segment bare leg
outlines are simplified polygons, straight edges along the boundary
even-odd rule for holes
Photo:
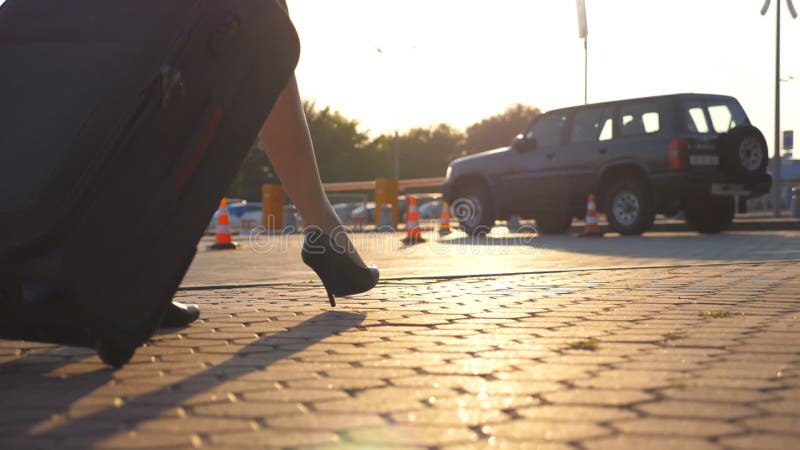
[[[285,190],[301,214],[306,225],[317,227],[330,236],[338,243],[348,249],[355,262],[365,267],[365,265],[349,241],[346,234],[342,232],[342,225],[327,198],[322,186],[314,152],[313,145],[302,106],[295,77],[293,75],[276,103],[261,132],[261,138],[267,154],[283,184]]]

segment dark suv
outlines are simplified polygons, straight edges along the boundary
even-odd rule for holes
[[[770,190],[771,178],[766,172],[768,158],[766,142],[761,132],[751,125],[741,105],[734,97],[700,94],[679,94],[579,106],[551,111],[540,116],[508,147],[460,158],[449,164],[443,192],[464,230],[472,234],[487,232],[496,220],[514,215],[536,219],[539,233],[564,233],[569,227],[573,217],[584,217],[588,194],[595,193],[599,210],[607,215],[610,227],[621,234],[635,235],[650,229],[657,213],[671,216],[683,211],[690,226],[700,232],[715,233],[726,229],[732,221],[735,211],[734,196],[746,198],[762,195]]]

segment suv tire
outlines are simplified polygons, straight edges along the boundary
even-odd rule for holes
[[[698,201],[687,204],[685,210],[687,224],[693,229],[701,233],[708,234],[712,234],[719,233],[729,228],[733,220],[735,213],[735,202],[733,197],[712,197],[702,201]]]
[[[639,235],[651,228],[654,222],[655,216],[654,203],[651,193],[644,182],[635,178],[618,180],[611,184],[604,194],[604,211],[607,217],[611,229],[623,235]]]
[[[488,234],[491,230],[495,221],[489,194],[486,188],[478,184],[469,184],[456,189],[451,206],[454,218],[458,220],[460,228],[470,235],[479,235]]]
[[[768,162],[767,145],[764,136],[758,129],[752,126],[739,126],[720,136],[719,141],[721,152],[721,163],[723,170],[731,176],[753,178],[757,177],[765,173]]]
[[[568,231],[572,222],[572,215],[565,213],[553,213],[546,215],[541,215],[536,217],[536,229],[538,234],[547,235],[553,235],[562,234]]]

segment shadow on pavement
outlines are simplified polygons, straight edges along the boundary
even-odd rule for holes
[[[693,233],[646,233],[641,236],[621,236],[610,232],[607,237],[586,239],[571,235],[545,236],[517,234],[491,236],[460,237],[451,239],[443,238],[437,241],[437,245],[468,246],[522,246],[534,248],[540,251],[554,251],[601,256],[675,259],[714,260],[750,260],[755,261],[785,259],[800,259],[800,246],[797,235],[781,234],[774,232],[759,233],[755,232],[742,233],[731,232],[714,235],[705,235]]]
[[[27,395],[48,395],[49,401],[36,414],[26,417],[15,423],[15,438],[61,439],[67,436],[80,436],[81,447],[92,447],[123,430],[117,426],[109,428],[109,424],[117,425],[124,420],[126,426],[133,428],[139,423],[158,417],[168,410],[197,395],[253,372],[264,370],[271,365],[331,336],[357,326],[364,320],[365,315],[345,312],[327,311],[305,321],[286,331],[268,335],[247,345],[229,359],[202,372],[151,392],[128,400],[120,407],[112,407],[60,424],[41,432],[36,432],[36,426],[57,414],[64,413],[69,410],[70,405],[112,380],[112,372],[107,368],[61,380],[45,376],[65,363],[40,364],[25,368],[25,360],[21,359],[0,366],[0,373],[6,373],[14,368],[22,368],[27,375],[27,380],[19,380],[19,401],[24,404]],[[289,350],[264,353],[264,347],[272,340],[279,342],[293,339],[304,339],[304,345]],[[0,443],[8,434],[8,430],[0,430]],[[242,364],[241,355],[251,353],[246,359],[250,364]],[[31,368],[37,372],[33,376]],[[132,412],[126,415],[126,409]],[[104,423],[106,427],[97,427]]]
[[[61,355],[65,347],[50,347],[40,350],[31,351],[10,362],[0,365],[0,375],[3,381],[3,394],[0,400],[0,408],[7,412],[4,416],[3,425],[0,429],[0,448],[14,448],[3,443],[7,438],[22,439],[26,433],[38,424],[67,411],[70,406],[112,380],[112,372],[108,370],[99,370],[75,375],[66,380],[49,375],[53,372],[76,361],[94,355],[92,350],[69,348],[69,356]]]

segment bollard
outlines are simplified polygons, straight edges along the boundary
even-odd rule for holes
[[[283,224],[282,233],[295,233],[297,230],[297,226],[295,214],[295,209],[294,205],[288,204],[283,206]]]
[[[282,219],[282,207],[286,198],[281,184],[266,184],[262,186],[262,207],[263,225],[268,232],[281,229]]]
[[[388,204],[392,205],[392,221],[391,226],[396,228],[399,223],[399,204],[398,200],[399,188],[398,179],[377,179],[375,182],[375,205],[381,205]],[[375,217],[375,225],[380,227],[384,220],[381,214],[381,209],[377,209]]]
[[[394,230],[394,224],[393,220],[394,214],[392,205],[387,203],[380,206],[379,215],[378,231],[386,232]]]
[[[800,187],[793,187],[792,190],[792,218],[800,218]]]

